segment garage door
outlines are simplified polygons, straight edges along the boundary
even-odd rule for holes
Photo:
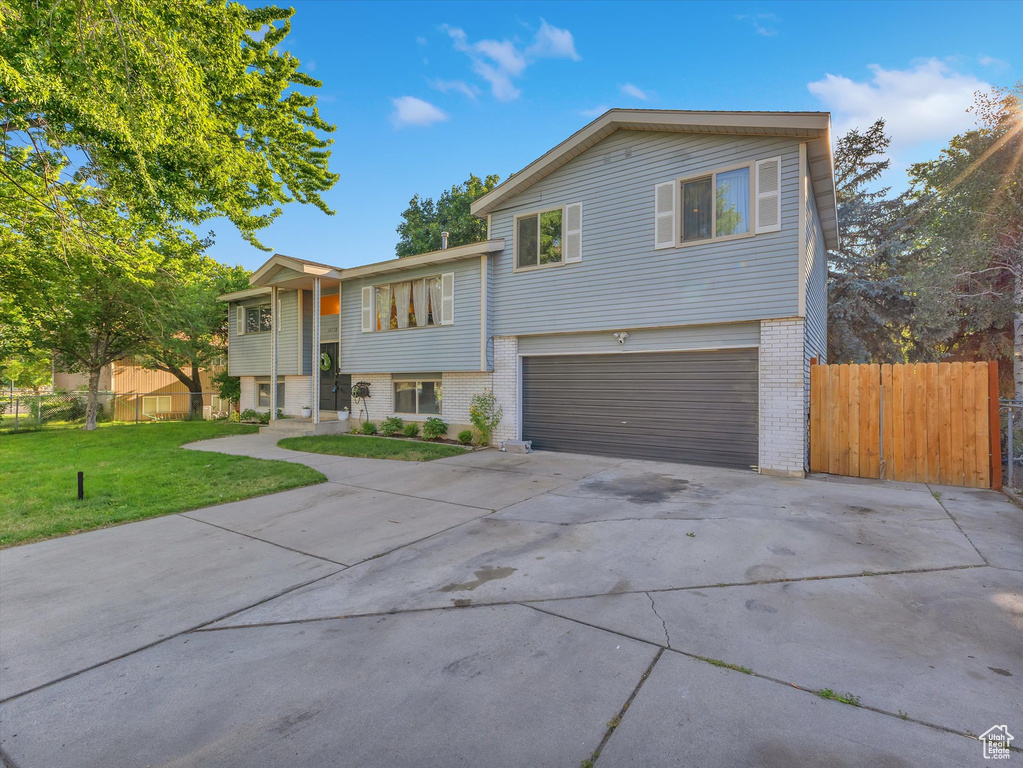
[[[523,357],[522,364],[522,439],[531,440],[534,448],[626,457],[747,468],[758,463],[758,357],[756,349],[678,353],[629,353],[596,355]]]

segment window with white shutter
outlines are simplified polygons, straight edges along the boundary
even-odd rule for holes
[[[582,261],[581,238],[582,223],[581,218],[581,204],[577,203],[565,206],[565,231],[564,262],[570,263]]]
[[[441,325],[448,325],[453,324],[454,318],[454,273],[444,273],[441,277],[441,289],[442,293],[441,312]]]
[[[659,184],[655,186],[655,249],[671,248],[676,245],[676,234],[675,217],[676,213],[675,196],[676,181],[672,181]]]
[[[238,305],[236,313],[236,335],[240,336],[245,334],[245,327],[246,323],[245,316],[245,307]]]
[[[373,330],[373,308],[374,298],[373,287],[362,287],[361,312],[361,328],[362,332],[369,332]]]
[[[756,233],[776,232],[781,229],[780,191],[781,157],[776,157],[756,162]]]

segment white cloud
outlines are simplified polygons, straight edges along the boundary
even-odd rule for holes
[[[920,62],[907,70],[887,70],[878,65],[869,65],[873,75],[870,81],[857,82],[847,77],[828,74],[822,80],[809,83],[808,88],[834,115],[834,128],[837,136],[853,128],[867,129],[877,118],[885,118],[887,131],[892,137],[891,151],[896,157],[922,143],[947,140],[957,133],[972,127],[973,117],[965,111],[972,104],[975,91],[991,89],[989,84],[971,75],[954,72],[938,59],[934,58]]]
[[[632,83],[619,84],[619,89],[623,95],[639,100],[646,101],[651,98],[651,94],[644,91]]]
[[[395,110],[392,116],[392,120],[396,128],[408,126],[426,126],[449,119],[446,113],[428,102],[412,96],[403,96],[391,100]]]
[[[468,56],[471,62],[472,71],[489,83],[494,97],[501,101],[510,101],[519,97],[522,91],[515,85],[514,79],[521,76],[529,65],[541,58],[558,58],[579,60],[571,32],[554,27],[541,18],[541,28],[536,32],[533,44],[523,50],[517,41],[485,39],[470,43],[464,29],[444,24],[440,28],[452,39],[454,48]]]
[[[565,58],[577,61],[581,58],[575,50],[573,34],[568,30],[556,28],[541,18],[541,25],[536,34],[534,43],[526,51],[526,55],[536,58]]]
[[[759,13],[757,14],[742,14],[734,16],[737,21],[748,22],[759,35],[769,37],[774,36],[778,34],[777,24],[778,18],[774,13]]]
[[[608,111],[610,107],[606,105],[599,105],[590,109],[580,110],[579,114],[585,117],[592,119],[598,117]]]
[[[468,84],[460,80],[447,80],[435,79],[428,82],[430,87],[445,94],[452,92],[460,93],[471,99],[475,100],[479,94],[480,90],[477,86]]]
[[[1009,62],[987,55],[982,54],[977,57],[978,63],[985,67],[991,67],[999,71],[1007,69],[1009,66]]]
[[[427,46],[428,42],[426,38],[422,36],[417,36],[416,41],[418,45],[423,46]]]

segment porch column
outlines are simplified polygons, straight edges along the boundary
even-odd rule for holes
[[[311,396],[313,425],[318,424],[320,420],[319,389],[320,370],[319,365],[321,329],[321,313],[320,309],[321,297],[321,277],[313,277],[313,290],[312,305],[313,319],[312,342]]]
[[[279,323],[278,310],[278,290],[277,286],[271,286],[271,341],[270,404],[270,421],[276,421],[278,405],[277,398],[278,356],[278,327]]]

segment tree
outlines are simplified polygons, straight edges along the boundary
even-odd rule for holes
[[[283,204],[297,200],[332,214],[321,196],[338,178],[328,170],[330,140],[318,136],[335,129],[318,116],[315,97],[305,91],[321,84],[299,70],[299,60],[279,48],[290,30],[291,10],[183,0],[84,0],[72,4],[53,0],[0,0],[0,354],[32,344],[55,351],[71,367],[91,374],[86,429],[95,428],[99,368],[110,361],[142,350],[152,327],[157,286],[167,286],[167,276],[184,273],[176,259],[192,260],[199,243],[188,229],[216,217],[228,218],[249,242],[262,248],[255,235],[280,215]]]
[[[396,255],[400,258],[441,249],[441,231],[449,232],[449,245],[454,246],[486,241],[487,237],[486,221],[473,216],[470,209],[472,202],[496,187],[499,181],[499,175],[489,175],[482,179],[471,174],[467,180],[444,191],[435,203],[432,198],[422,198],[417,194],[412,197],[407,208],[402,214],[402,222],[397,228],[400,239],[396,247]]]
[[[935,160],[914,165],[910,170],[915,217],[917,248],[909,275],[918,297],[913,328],[922,348],[934,356],[1012,358],[1015,396],[1023,395],[1023,82],[1012,88],[977,94],[972,110],[977,118],[977,127],[953,138]]]
[[[93,183],[137,218],[153,222],[181,221],[196,225],[216,217],[227,217],[248,241],[258,246],[255,234],[280,215],[282,204],[296,199],[331,213],[321,196],[338,178],[327,169],[330,141],[315,134],[335,130],[318,116],[315,97],[301,91],[322,84],[298,70],[299,60],[278,48],[288,34],[293,10],[271,7],[249,9],[239,3],[209,3],[204,0],[86,0],[70,3],[53,0],[9,0],[0,6],[0,115],[6,145],[16,141],[42,155],[49,149],[62,155],[78,181]],[[70,180],[45,163],[38,167],[46,192],[39,200],[65,227],[71,218],[60,188]],[[12,159],[5,156],[1,168],[9,168]]]
[[[25,351],[7,358],[0,360],[0,383],[20,389],[30,389],[34,394],[38,394],[41,387],[51,384],[53,375],[52,356],[44,350],[28,347]]]
[[[873,187],[890,162],[886,155],[889,142],[883,118],[862,132],[854,128],[836,142],[835,167],[837,210],[841,242],[840,249],[829,252],[828,362],[896,362],[905,360],[904,330],[912,304],[904,283],[906,201],[902,197],[888,198],[889,188]]]
[[[194,259],[180,260],[175,265],[175,273],[166,279],[160,291],[160,300],[147,321],[148,339],[140,359],[142,366],[173,374],[190,391],[190,417],[201,419],[203,406],[201,370],[209,367],[227,353],[228,319],[224,304],[216,299],[219,295],[248,287],[249,272],[241,267],[227,267],[202,254]]]

